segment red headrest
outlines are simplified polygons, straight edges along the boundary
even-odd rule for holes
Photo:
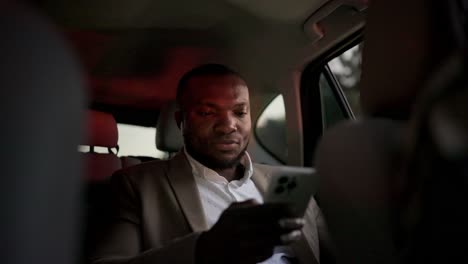
[[[118,140],[118,134],[117,125],[116,121],[112,115],[107,113],[89,110],[87,116],[88,131],[87,136],[83,145],[94,146],[107,147],[112,148],[117,146]]]

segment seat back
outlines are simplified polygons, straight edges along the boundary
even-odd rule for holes
[[[183,146],[183,139],[182,134],[176,123],[175,118],[175,113],[177,109],[176,101],[172,101],[165,104],[161,109],[159,115],[156,132],[156,145],[157,149],[171,153],[175,153],[181,150]]]
[[[114,118],[111,114],[97,111],[89,110],[87,114],[87,135],[82,145],[89,147],[89,151],[81,154],[85,165],[86,197],[86,220],[84,244],[84,258],[87,258],[92,245],[91,241],[95,241],[96,237],[101,235],[99,230],[101,230],[111,212],[111,193],[109,185],[110,178],[114,172],[122,168],[122,161],[116,154],[118,147],[118,135],[117,124]],[[106,150],[103,153],[98,153],[97,148]]]
[[[331,234],[336,245],[338,263],[413,263],[436,262],[446,262],[442,256],[450,256],[454,254],[441,244],[440,233],[436,235],[428,228],[422,229],[425,222],[434,218],[418,213],[432,207],[436,203],[421,203],[424,198],[418,194],[427,183],[425,175],[431,175],[432,168],[441,160],[427,153],[433,153],[432,149],[422,148],[418,142],[430,142],[420,123],[428,122],[428,117],[421,114],[422,109],[428,109],[427,104],[421,103],[432,84],[441,82],[433,79],[434,73],[454,50],[456,37],[451,26],[450,3],[443,1],[395,1],[375,0],[370,3],[363,55],[363,70],[361,87],[362,103],[368,117],[355,122],[343,122],[325,133],[318,147],[315,162],[322,184],[320,194],[322,208],[329,224]],[[384,23],[392,20],[397,12],[400,18],[394,23]],[[445,30],[434,30],[444,25]],[[410,188],[415,185],[422,188]]]
[[[376,0],[371,2],[366,24],[362,62],[362,73],[360,87],[361,102],[363,110],[369,116],[384,117],[394,119],[407,120],[414,109],[416,103],[428,80],[441,61],[452,51],[455,46],[454,33],[448,15],[448,4],[435,1],[433,5],[423,0],[405,1],[401,0],[391,1]],[[394,19],[396,14],[399,19]]]
[[[76,149],[82,136],[85,98],[84,76],[80,69],[78,61],[55,26],[36,10],[20,3],[26,1],[1,1],[0,6],[0,58],[0,113],[3,118],[0,133],[0,144],[2,148],[2,184],[0,184],[0,206],[2,213],[0,221],[0,254],[2,263],[9,264],[50,263],[50,264],[79,263],[77,254],[79,245],[80,231],[80,203],[82,164]]]
[[[394,201],[393,182],[399,171],[402,154],[402,132],[404,128],[404,123],[385,119],[367,119],[360,122],[347,121],[339,123],[324,134],[317,149],[315,165],[320,179],[319,201],[330,230],[329,231],[337,250],[336,255],[337,263],[396,263],[393,226],[391,209]]]
[[[466,244],[460,243],[468,234],[468,211],[466,207],[468,200],[468,118],[467,114],[468,96],[468,74],[466,50],[455,50],[452,56],[442,62],[438,71],[434,73],[433,78],[418,105],[417,111],[411,120],[406,163],[402,170],[404,183],[401,193],[398,214],[401,221],[399,228],[407,250],[409,262],[458,263],[467,263]]]

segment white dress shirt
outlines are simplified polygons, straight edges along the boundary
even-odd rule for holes
[[[217,221],[223,211],[233,202],[241,202],[246,200],[253,199],[259,203],[263,203],[263,197],[251,179],[253,172],[253,166],[249,155],[246,151],[241,163],[245,168],[244,176],[239,180],[234,180],[230,182],[213,170],[203,165],[190,156],[184,148],[184,151],[191,166],[197,187],[200,194],[201,201],[208,227],[211,228]],[[275,248],[274,255],[270,258],[261,264],[284,264],[291,263],[282,256],[292,257],[293,253],[289,247],[280,246]]]

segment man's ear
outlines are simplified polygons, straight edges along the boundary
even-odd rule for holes
[[[182,112],[180,110],[176,110],[178,111],[175,111],[174,116],[176,123],[178,127],[178,128],[182,130],[182,125],[183,119]]]

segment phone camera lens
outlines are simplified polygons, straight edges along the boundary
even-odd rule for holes
[[[290,190],[294,189],[297,185],[295,181],[293,181],[287,184],[288,191],[289,190]]]
[[[276,186],[275,192],[276,194],[280,194],[284,192],[285,190],[286,189],[282,186],[278,186],[277,188]]]
[[[288,178],[286,177],[281,177],[278,179],[278,183],[280,184],[284,184],[288,182]]]

